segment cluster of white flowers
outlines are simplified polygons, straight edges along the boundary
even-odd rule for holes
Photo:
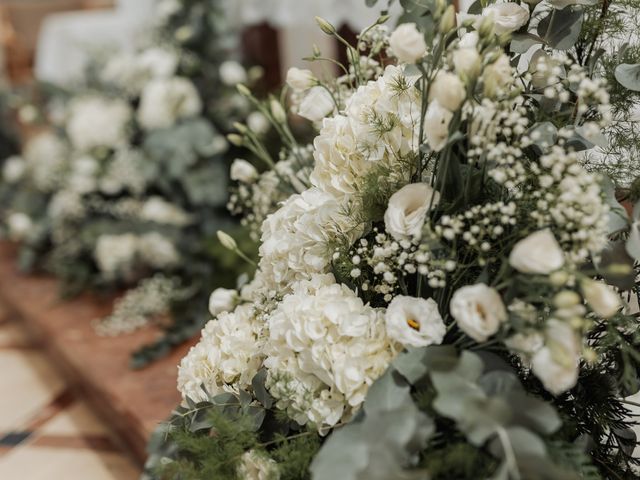
[[[313,273],[326,273],[331,260],[330,243],[339,239],[350,238],[355,239],[357,232],[352,220],[344,211],[340,204],[330,195],[316,188],[312,188],[300,194],[290,196],[280,209],[267,217],[262,226],[259,269],[264,279],[276,290],[286,291],[293,282],[309,278]]]
[[[202,102],[198,91],[189,79],[181,77],[171,77],[166,79],[156,79],[148,83],[142,92],[137,117],[138,121],[143,128],[149,130],[166,128],[170,127],[180,120],[198,115],[202,109]]]
[[[27,171],[33,181],[36,188],[44,192],[50,192],[56,190],[64,179],[68,166],[68,158],[69,152],[66,144],[57,136],[51,132],[48,132],[39,134],[28,141],[24,149],[23,156],[26,163]]]
[[[238,306],[233,312],[224,312],[208,323],[202,332],[202,337],[199,343],[193,347],[181,362],[178,374],[178,388],[184,397],[197,401],[203,401],[222,392],[236,392],[240,389],[246,389],[262,365],[261,349],[263,325],[256,321],[254,309],[250,304]]]
[[[383,313],[365,305],[355,293],[346,286],[337,284],[332,275],[314,275],[310,280],[299,282],[292,286],[292,293],[285,296],[267,320],[269,336],[265,346],[266,359],[264,363],[268,370],[267,386],[281,408],[287,410],[294,419],[302,424],[312,422],[320,428],[334,425],[341,421],[349,419],[363,402],[369,386],[385,371],[396,352],[386,333]]]
[[[137,262],[141,261],[145,264],[158,269],[164,269],[177,265],[180,259],[180,255],[172,241],[156,231],[140,235],[131,233],[119,234],[106,234],[98,237],[94,250],[94,258],[101,272],[108,278],[119,276],[126,278],[134,272]]]
[[[126,190],[135,195],[139,195],[143,193],[148,183],[148,179],[145,173],[145,165],[149,163],[149,160],[142,151],[134,148],[119,148],[110,159],[104,170],[99,177],[99,187],[100,191],[108,195],[116,195],[121,193]]]
[[[421,110],[421,97],[418,90],[414,88],[412,80],[404,75],[402,67],[388,66],[381,77],[358,88],[346,105],[345,113],[324,120],[321,131],[314,141],[315,167],[311,175],[313,185],[332,195],[340,202],[356,199],[364,177],[375,167],[383,165],[403,176],[403,159],[412,158],[418,148]]]
[[[268,215],[277,210],[280,204],[288,198],[293,191],[304,191],[308,182],[313,160],[312,154],[313,150],[311,145],[301,147],[294,147],[287,157],[282,159],[271,169],[259,174],[253,165],[242,159],[235,160],[231,167],[231,179],[238,182],[238,186],[232,192],[227,207],[235,215],[241,215],[241,224],[248,228],[253,239],[257,241],[260,237],[261,226]]]
[[[70,102],[66,127],[66,132],[73,147],[81,152],[85,152],[97,147],[113,148],[127,144],[128,139],[127,130],[132,117],[132,109],[126,101],[116,98],[109,98],[94,94],[75,98]]]

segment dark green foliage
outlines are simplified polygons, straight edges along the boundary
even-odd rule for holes
[[[428,472],[430,480],[450,480],[454,479],[465,480],[484,478],[489,478],[495,471],[500,463],[496,459],[486,452],[473,446],[466,442],[462,441],[452,441],[444,443],[440,448],[433,448],[428,450],[423,457],[420,465]]]

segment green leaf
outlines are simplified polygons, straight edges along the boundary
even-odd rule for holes
[[[551,47],[560,50],[568,50],[576,44],[581,32],[583,20],[583,10],[579,7],[568,7],[561,10],[551,10],[549,14],[541,20],[537,28],[538,35]]]
[[[634,260],[627,251],[626,246],[624,241],[620,241],[610,242],[601,253],[599,261],[596,265],[598,272],[608,283],[622,290],[629,290],[635,287],[635,276],[633,268]]]
[[[625,247],[628,254],[637,261],[640,261],[640,221],[635,221],[631,226],[629,236],[626,242]]]
[[[448,346],[432,346],[434,347],[414,348],[408,349],[397,357],[392,364],[397,370],[412,386],[418,382],[432,369],[453,369],[458,363],[458,357],[455,348]]]
[[[365,0],[365,3],[367,7],[372,7],[376,5],[378,1],[379,0]]]
[[[616,67],[614,74],[616,79],[621,85],[630,90],[636,91],[640,91],[640,64],[621,64]]]
[[[608,216],[608,234],[611,234],[627,228],[629,222],[627,213],[623,206],[617,201],[615,194],[616,189],[613,182],[609,176],[602,174],[600,182],[601,189],[605,197],[605,202],[610,208]]]
[[[535,45],[544,43],[544,40],[538,36],[530,33],[514,33],[510,44],[510,48],[511,52],[516,53],[524,53],[528,51],[531,47]]]
[[[369,415],[379,414],[381,412],[393,410],[408,404],[412,403],[410,395],[410,387],[401,375],[394,368],[389,368],[382,377],[375,381],[369,390],[364,405],[364,410]]]
[[[252,385],[253,391],[255,396],[262,405],[267,409],[271,408],[273,404],[273,398],[266,389],[265,384],[266,379],[267,375],[267,370],[263,368],[264,369],[259,370],[252,380]]]

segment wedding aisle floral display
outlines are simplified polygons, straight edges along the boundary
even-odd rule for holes
[[[397,479],[638,479],[633,393],[639,392],[640,345],[636,279],[640,248],[637,207],[628,211],[616,201],[614,183],[592,167],[590,154],[604,155],[606,136],[621,118],[609,92],[625,91],[625,101],[638,100],[640,65],[624,63],[624,52],[601,51],[603,22],[615,22],[616,1],[476,2],[464,16],[442,0],[423,2],[403,0],[405,15],[395,29],[384,14],[350,46],[330,23],[318,17],[319,28],[345,46],[348,65],[341,65],[315,49],[309,60],[337,65],[338,79],[318,79],[309,70],[291,69],[287,77],[289,99],[259,103],[243,85],[238,90],[258,107],[282,136],[284,149],[276,159],[264,150],[260,134],[243,124],[229,140],[245,147],[270,168],[261,173],[245,160],[233,163],[231,176],[238,182],[229,205],[260,242],[256,275],[237,290],[215,290],[209,300],[213,318],[179,367],[178,386],[184,401],[156,439],[148,475],[160,479],[392,480]],[[310,120],[318,131],[312,145],[299,144],[287,123],[298,116]],[[220,231],[220,241],[236,254],[245,255],[232,237]]]
[[[2,215],[7,237],[20,243],[19,261],[24,270],[46,269],[62,279],[65,294],[72,295],[88,288],[112,291],[133,287],[115,307],[113,314],[96,325],[99,334],[112,335],[129,332],[174,310],[167,336],[135,356],[134,363],[141,365],[198,332],[207,318],[206,297],[215,286],[235,284],[237,262],[216,261],[215,231],[234,226],[226,210],[229,156],[233,154],[225,137],[235,120],[246,117],[249,103],[234,90],[237,83],[252,83],[260,74],[233,60],[238,35],[227,25],[219,0],[162,0],[156,7],[153,30],[144,36],[136,51],[97,52],[81,83],[51,96],[45,108],[45,128],[28,140],[21,157],[11,157],[3,163]],[[33,107],[23,107],[22,112],[33,117]]]

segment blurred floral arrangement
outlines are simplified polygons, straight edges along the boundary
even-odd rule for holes
[[[262,112],[282,137],[283,151],[275,158],[267,153],[259,134],[244,124],[229,139],[271,167],[262,173],[247,161],[234,162],[230,174],[237,183],[229,205],[260,243],[256,275],[237,290],[215,290],[210,298],[211,320],[179,367],[178,386],[184,401],[154,440],[148,475],[160,479],[380,479],[587,479],[637,478],[640,459],[634,455],[636,417],[627,398],[640,390],[640,335],[636,300],[640,238],[636,207],[632,216],[616,201],[613,181],[593,171],[590,154],[617,120],[609,92],[626,87],[628,97],[638,96],[640,65],[613,66],[616,87],[607,82],[606,51],[593,56],[604,29],[593,30],[594,18],[608,19],[610,3],[566,1],[475,3],[467,16],[457,16],[452,4],[406,0],[401,25],[389,30],[385,13],[351,45],[329,23],[318,17],[320,29],[343,44],[349,61],[345,66],[314,49],[311,61],[329,61],[341,71],[337,79],[317,79],[309,70],[291,69],[287,78],[289,97],[260,103],[244,85],[238,90]],[[318,131],[312,145],[298,142],[288,126],[295,114],[311,121]],[[220,242],[240,256],[247,256],[232,237],[220,231]]]
[[[216,262],[215,255],[224,251],[216,246],[215,231],[234,227],[226,210],[228,157],[234,154],[225,138],[234,121],[250,114],[248,102],[233,88],[239,82],[251,84],[262,74],[231,59],[237,37],[226,23],[219,0],[162,0],[154,13],[154,26],[134,52],[100,52],[79,84],[48,96],[39,132],[28,140],[21,155],[4,160],[1,215],[7,237],[20,243],[20,265],[27,271],[44,269],[62,278],[65,295],[72,295],[89,288],[112,291],[133,287],[116,306],[113,315],[96,323],[98,332],[108,336],[132,331],[154,319],[165,318],[173,311],[167,335],[135,356],[133,365],[142,365],[199,331],[207,317],[206,298],[214,286],[235,285],[239,262]],[[22,106],[21,117],[37,121],[35,106]]]

